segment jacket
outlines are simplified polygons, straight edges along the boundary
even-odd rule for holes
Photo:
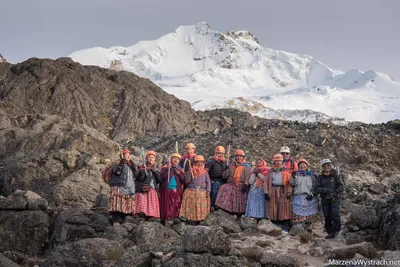
[[[294,189],[293,195],[300,195],[305,193],[308,194],[312,194],[313,190],[313,185],[315,184],[316,176],[314,172],[309,172],[311,171],[302,172],[298,171],[297,170],[296,175],[295,179],[292,175],[290,182]]]
[[[316,194],[320,194],[322,204],[326,204],[335,201],[340,201],[343,191],[344,188],[342,180],[340,176],[338,175],[336,170],[332,169],[331,170],[329,174],[330,175],[325,175],[323,172],[317,176],[315,185],[314,186],[314,191]]]
[[[126,163],[124,162],[126,161],[122,160],[120,162],[112,167],[111,176],[109,183],[111,187],[119,187],[121,192],[126,195],[131,195],[135,194],[136,190],[135,182],[134,180],[137,173],[137,169],[135,164],[132,162]]]
[[[284,172],[288,172],[292,173],[293,171],[297,171],[298,169],[298,165],[296,161],[291,157],[286,161],[283,161],[283,170]]]
[[[139,172],[137,176],[135,185],[136,189],[136,192],[143,193],[142,188],[142,186],[147,185],[151,186],[152,188],[156,188],[157,184],[161,183],[161,179],[160,172],[159,170],[155,169],[146,170],[146,169],[140,166],[139,168]]]
[[[161,169],[160,173],[161,179],[161,181],[159,189],[160,191],[169,189],[168,188],[168,183],[169,185],[168,176],[168,169],[170,170],[170,174],[169,176],[170,180],[174,175],[176,183],[177,187],[177,190],[181,192],[182,190],[181,185],[184,184],[185,178],[185,174],[182,168],[178,167],[171,166],[171,168],[168,168],[168,164],[170,163],[166,163]],[[179,174],[176,174],[175,170],[179,170]]]
[[[209,172],[210,179],[216,181],[220,181],[220,183],[223,179],[222,175],[225,170],[226,164],[226,162],[219,162],[214,159],[211,159],[205,166],[206,170]]]
[[[123,187],[126,185],[128,172],[128,168],[130,168],[133,174],[134,179],[137,175],[137,167],[133,162],[125,163],[125,159],[120,161],[112,167],[111,176],[111,177],[109,181],[110,186],[118,186]]]

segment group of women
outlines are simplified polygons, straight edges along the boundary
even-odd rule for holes
[[[196,154],[196,147],[192,142],[186,145],[184,156],[174,152],[168,161],[158,170],[155,165],[157,154],[153,151],[148,151],[145,157],[146,162],[137,167],[131,159],[129,150],[122,150],[124,157],[118,163],[107,169],[104,176],[111,188],[108,211],[112,214],[112,221],[114,225],[124,223],[126,215],[139,215],[147,218],[159,218],[164,222],[169,222],[178,218],[197,223],[206,219],[209,213],[217,209],[221,209],[233,215],[250,217],[258,219],[267,218],[280,226],[285,230],[289,230],[292,223],[302,223],[307,229],[311,229],[311,223],[315,220],[318,213],[318,198],[313,194],[317,179],[316,174],[308,170],[309,163],[302,158],[296,162],[290,155],[290,149],[285,145],[272,159],[272,163],[269,168],[263,158],[257,158],[253,168],[246,161],[246,153],[242,150],[236,150],[232,163],[225,156],[225,149],[221,146],[216,147],[214,156],[206,163],[204,157]]]

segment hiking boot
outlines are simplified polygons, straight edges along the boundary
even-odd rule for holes
[[[333,233],[328,234],[326,237],[325,235],[325,239],[331,239],[335,238],[335,234]]]

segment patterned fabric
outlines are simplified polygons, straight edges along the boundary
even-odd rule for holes
[[[287,199],[287,191],[283,186],[279,186],[277,187],[271,186],[269,193],[270,198],[266,206],[266,215],[270,220],[279,221],[288,220],[292,219],[292,207],[290,199]]]
[[[133,214],[135,210],[135,195],[126,195],[122,193],[119,187],[115,186],[110,188],[110,195],[108,205],[108,212],[120,212],[126,214]]]
[[[261,218],[266,218],[266,201],[264,195],[263,188],[256,188],[251,190],[250,190],[248,195],[246,211],[245,215],[246,217]]]
[[[307,217],[312,216],[316,217],[316,216],[318,212],[318,198],[314,196],[312,201],[310,201],[306,199],[307,195],[303,194],[301,195],[294,195],[292,203],[293,216],[294,216],[293,220],[297,222],[302,221],[307,221]]]
[[[292,224],[293,223],[300,223],[307,222],[314,223],[318,220],[318,216],[319,215],[315,214],[308,216],[299,216],[295,214],[293,214]]]
[[[246,210],[247,198],[247,191],[245,194],[241,191],[243,184],[238,186],[234,184],[224,184],[220,186],[215,205],[229,212],[239,213],[244,214]]]
[[[161,220],[170,220],[175,218],[179,216],[180,209],[181,205],[181,195],[179,190],[176,190],[169,189],[165,190],[160,190],[160,216]]]
[[[184,191],[180,212],[180,216],[187,219],[191,221],[202,221],[206,219],[210,212],[210,198],[206,190],[194,190],[188,189]]]
[[[215,205],[215,203],[218,193],[220,186],[224,183],[216,181],[211,181],[211,207],[214,207]]]
[[[149,192],[143,193],[136,193],[135,215],[136,214],[143,213],[147,216],[157,218],[161,217],[160,216],[159,200],[157,192],[154,188],[151,188]]]

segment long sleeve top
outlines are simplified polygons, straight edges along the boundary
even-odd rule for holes
[[[305,172],[297,171],[296,173],[296,177],[291,177],[290,182],[294,189],[294,195],[308,194],[312,194],[313,190],[313,186],[315,183],[316,176],[314,172],[307,171]]]
[[[218,181],[222,181],[223,179],[222,175],[225,170],[226,163],[225,161],[223,162],[216,161],[215,159],[211,159],[205,166],[206,170],[209,172],[210,178],[211,180]]]
[[[191,172],[187,172],[185,176],[185,184],[186,190],[191,190],[200,189],[208,191],[206,192],[211,192],[211,183],[210,178],[208,172],[204,172],[203,174],[196,178],[193,178]]]
[[[292,173],[293,171],[297,171],[298,169],[298,165],[295,160],[291,157],[287,160],[283,161],[283,172],[287,172]]]
[[[190,167],[193,166],[194,162],[194,159],[196,155],[194,153],[191,158],[186,157],[188,156],[183,156],[179,163],[179,164],[184,171],[186,173],[190,171]]]
[[[139,168],[139,172],[136,179],[135,184],[135,191],[138,192],[142,193],[142,186],[147,185],[148,185],[153,188],[156,188],[156,185],[161,182],[161,178],[159,169],[154,168],[147,170],[141,166]]]
[[[316,181],[314,187],[314,191],[316,194],[320,194],[322,204],[326,203],[329,201],[339,201],[344,189],[343,183],[341,178],[337,173],[337,171],[332,169],[329,174],[330,175],[325,175],[323,172],[319,175],[317,176]],[[333,197],[333,200],[331,199],[328,200],[329,197]]]
[[[159,190],[167,190],[170,182],[173,176],[175,178],[177,190],[181,191],[181,185],[184,184],[185,180],[185,174],[182,168],[178,167],[178,168],[171,165],[170,169],[168,166],[169,163],[166,163],[161,169],[160,173],[161,177],[161,181],[160,185]],[[170,171],[169,180],[168,179],[168,168]]]
[[[259,172],[257,176],[256,177],[255,173],[251,173],[250,177],[249,178],[248,183],[250,186],[250,188],[251,190],[256,188],[257,186],[257,182],[256,182],[258,178],[262,183],[260,188],[263,187],[264,179],[265,181],[265,176],[260,173]]]
[[[234,184],[235,182],[234,176],[235,174],[236,169],[234,165],[235,164],[231,164],[228,170],[224,171],[222,175],[223,179],[226,179],[228,184]],[[248,184],[248,180],[250,177],[251,172],[250,168],[247,164],[243,164],[243,170],[240,176],[239,184]]]
[[[274,187],[272,182],[274,173],[276,174],[280,173],[282,176],[282,180],[284,191],[284,193],[287,197],[287,195],[291,195],[293,191],[293,188],[290,182],[291,173],[283,171],[279,171],[272,169],[267,173],[267,174],[264,181],[264,193],[269,194],[271,194],[272,190],[274,190],[275,187]]]

